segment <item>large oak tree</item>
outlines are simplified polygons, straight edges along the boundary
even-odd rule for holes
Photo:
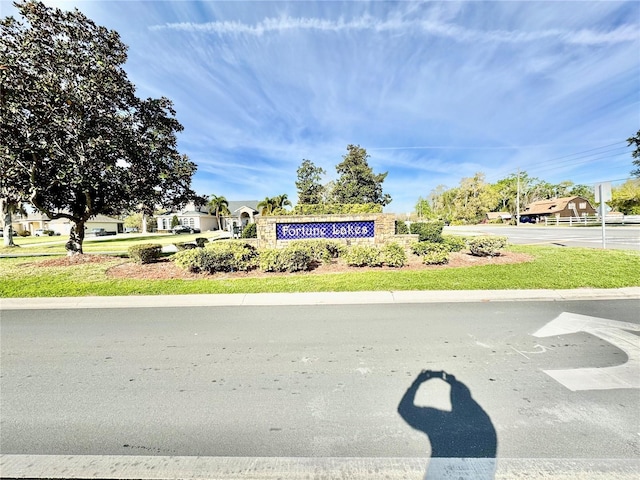
[[[2,144],[0,154],[0,196],[28,202],[51,219],[66,218],[73,223],[67,249],[71,253],[81,253],[86,221],[98,214],[113,215],[132,210],[150,213],[158,206],[180,206],[193,196],[190,184],[196,166],[177,150],[176,133],[182,130],[169,99],[139,99],[123,68],[127,58],[127,48],[116,32],[97,25],[78,10],[68,12],[44,6],[41,2],[22,1],[15,4],[20,14],[20,18],[6,17],[0,22],[0,71]]]

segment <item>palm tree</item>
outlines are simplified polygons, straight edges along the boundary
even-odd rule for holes
[[[272,199],[274,203],[274,210],[277,209],[284,209],[285,206],[292,206],[291,202],[288,200],[288,196],[287,194],[283,194],[277,196]]]
[[[227,199],[223,196],[217,196],[212,194],[207,204],[209,213],[215,213],[217,221],[218,229],[221,230],[222,228],[220,217],[220,215],[228,215],[231,213],[228,207],[229,205]]]
[[[275,208],[274,200],[273,198],[265,197],[266,198],[257,204],[257,208],[260,209],[260,214],[264,216],[271,215],[273,211]]]

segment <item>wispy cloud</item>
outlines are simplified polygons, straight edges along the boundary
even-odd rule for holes
[[[594,45],[636,41],[639,35],[637,25],[627,24],[608,30],[580,29],[576,31],[559,29],[529,31],[517,30],[477,30],[454,23],[423,19],[410,20],[399,18],[382,19],[367,15],[351,19],[340,18],[336,20],[308,17],[295,17],[284,15],[267,18],[253,24],[236,21],[217,21],[200,23],[188,22],[168,23],[148,27],[153,31],[168,30],[186,32],[225,35],[244,35],[259,36],[292,32],[340,32],[413,33],[441,37],[464,43],[484,42],[517,44],[547,40],[553,40],[569,44],[586,45]]]

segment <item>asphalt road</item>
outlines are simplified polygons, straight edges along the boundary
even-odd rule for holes
[[[523,224],[519,226],[487,225],[453,226],[445,227],[444,233],[456,233],[464,235],[472,235],[493,234],[507,236],[510,243],[530,245],[532,244],[595,248],[603,248],[601,227],[577,227],[553,226],[547,227],[539,225]],[[607,225],[605,229],[605,241],[607,249],[617,249],[640,250],[640,226],[619,226]]]
[[[636,473],[640,456],[640,391],[633,378],[640,378],[639,364],[628,363],[640,348],[636,337],[622,344],[598,331],[624,335],[620,325],[638,336],[637,300],[595,301],[245,307],[203,307],[72,310],[1,310],[0,449],[3,455],[106,455],[307,458],[399,458],[425,460],[432,450],[426,434],[411,427],[398,413],[399,402],[421,370],[445,371],[466,386],[497,434],[497,459],[608,459],[620,465],[630,461]],[[456,411],[449,397],[450,385],[436,378],[420,386],[415,404]],[[580,376],[572,381],[589,386],[587,390],[576,389],[569,379],[554,376],[553,370],[591,367],[599,374],[623,364],[628,372],[616,372],[623,385],[604,377],[592,384]],[[586,331],[559,335],[557,322],[577,321],[586,330],[592,320],[577,315],[608,319]]]

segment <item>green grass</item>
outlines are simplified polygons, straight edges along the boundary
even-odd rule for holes
[[[200,237],[211,239],[218,238],[218,232],[204,232],[206,233],[172,235],[174,234],[140,235],[135,235],[100,237],[87,236],[83,244],[83,253],[126,253],[129,247],[133,245],[147,243],[154,243],[162,245],[167,245],[184,242],[191,242]],[[68,240],[68,236],[22,237],[14,237],[14,243],[20,248],[0,246],[0,254],[17,254],[21,255],[30,254],[65,254],[65,244]]]
[[[528,263],[428,270],[424,271],[357,271],[341,274],[296,274],[263,278],[224,279],[214,276],[193,280],[119,280],[108,278],[105,272],[113,266],[128,260],[115,257],[112,262],[61,267],[34,268],[34,263],[41,262],[42,258],[0,258],[0,297],[28,297],[142,295],[216,293],[318,292],[335,291],[442,290],[524,289],[616,288],[640,285],[640,253],[634,251],[528,246],[511,246],[511,250],[532,255],[535,259]]]

